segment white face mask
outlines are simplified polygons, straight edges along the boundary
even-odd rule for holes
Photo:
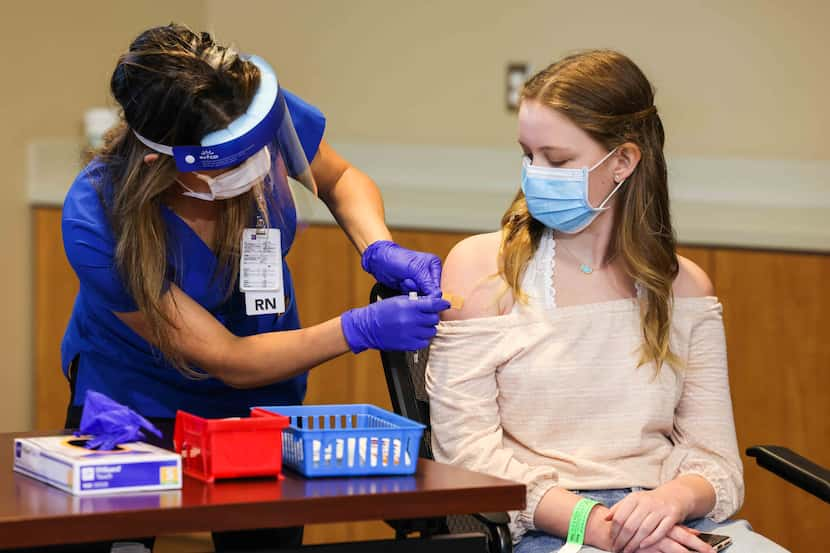
[[[240,166],[214,177],[194,172],[193,175],[202,180],[208,185],[210,192],[198,192],[188,188],[181,180],[177,181],[187,190],[183,195],[207,201],[232,198],[241,195],[248,191],[271,170],[271,157],[267,145],[258,152],[244,161]]]

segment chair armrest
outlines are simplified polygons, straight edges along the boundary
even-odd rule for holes
[[[506,512],[492,512],[490,513],[473,513],[472,516],[485,525],[489,531],[490,537],[489,543],[490,551],[494,553],[512,553],[513,548],[511,535],[508,527],[509,517]]]
[[[509,524],[509,517],[506,512],[493,512],[491,513],[475,513],[471,516],[473,516],[481,522],[485,524]]]
[[[830,503],[830,471],[797,454],[786,447],[770,445],[752,446],[746,450],[747,455],[756,458],[757,464],[824,501]]]

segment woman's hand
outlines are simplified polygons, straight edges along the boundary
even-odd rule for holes
[[[344,336],[351,350],[356,354],[369,348],[388,351],[415,351],[428,347],[431,339],[436,333],[436,326],[439,321],[439,312],[451,307],[448,301],[435,297],[419,297],[415,301],[406,296],[397,296],[372,303],[367,306],[346,311],[341,317],[341,323]]]
[[[391,241],[385,240],[378,240],[367,247],[362,256],[362,267],[380,282],[394,289],[405,292],[416,291],[424,295],[432,295],[440,292],[441,272],[441,261],[436,255],[406,249]]]
[[[612,541],[612,551],[626,553],[630,553],[660,543],[676,525],[684,521],[686,516],[684,504],[675,496],[666,493],[658,488],[650,491],[633,492],[612,507],[605,519],[612,523],[611,537]]]
[[[638,553],[688,553],[688,551],[693,551],[701,553],[715,553],[715,550],[697,537],[698,532],[679,525],[669,530],[666,536],[662,538],[652,545],[638,549]]]

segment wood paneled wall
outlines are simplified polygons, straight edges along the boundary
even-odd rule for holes
[[[826,284],[830,279],[830,256],[711,248],[683,247],[679,253],[697,262],[711,277],[724,307],[730,363],[730,377],[740,449],[759,443],[786,445],[825,466],[830,464],[830,295]],[[62,426],[68,394],[66,382],[60,372],[59,345],[79,285],[64,256],[60,234],[60,209],[34,209],[35,255],[35,352],[37,429],[52,429]],[[373,280],[360,269],[359,257],[341,230],[335,227],[313,226],[302,229],[289,257],[303,325],[310,325],[335,317],[347,309],[366,304]],[[827,523],[830,507],[758,467],[745,456],[746,503],[738,516],[747,518],[756,529],[795,552],[827,550]],[[356,356],[346,355],[315,368],[310,375],[307,403],[366,402],[391,407],[378,354],[370,351]],[[313,525],[306,528],[306,544],[392,536],[391,530],[379,522],[350,524]],[[394,231],[395,239],[403,246],[438,254],[442,259],[465,234],[420,231]]]
[[[68,383],[61,371],[60,343],[67,326],[79,286],[77,278],[66,258],[62,240],[60,210],[43,208],[33,210],[34,256],[34,315],[33,319],[35,378],[35,429],[54,429],[63,427],[70,395]]]
[[[718,250],[714,254],[714,283],[723,301],[730,368],[730,379],[740,451],[754,444],[773,444],[784,445],[824,466],[830,466],[830,288],[830,256]],[[745,458],[746,501],[741,515],[749,520],[755,528],[796,552],[830,551],[830,506],[792,486],[756,465],[753,459]]]

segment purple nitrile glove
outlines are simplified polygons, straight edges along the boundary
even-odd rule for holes
[[[145,437],[142,428],[161,438],[162,434],[152,423],[131,409],[94,390],[87,390],[79,431],[75,432],[76,436],[87,434],[94,436],[84,445],[90,449],[113,450],[118,444],[139,440]]]
[[[410,250],[402,247],[391,241],[381,240],[370,244],[363,253],[361,260],[361,264],[364,270],[372,275],[381,283],[391,288],[405,292],[416,291],[424,295],[435,295],[440,297],[441,261],[436,255]]]
[[[405,296],[397,296],[376,302],[367,306],[346,311],[341,317],[341,326],[348,345],[355,354],[370,348],[388,351],[415,351],[427,347],[431,338],[436,334],[436,326],[439,321],[438,313],[450,307],[450,303],[438,297],[424,295],[416,300]]]

